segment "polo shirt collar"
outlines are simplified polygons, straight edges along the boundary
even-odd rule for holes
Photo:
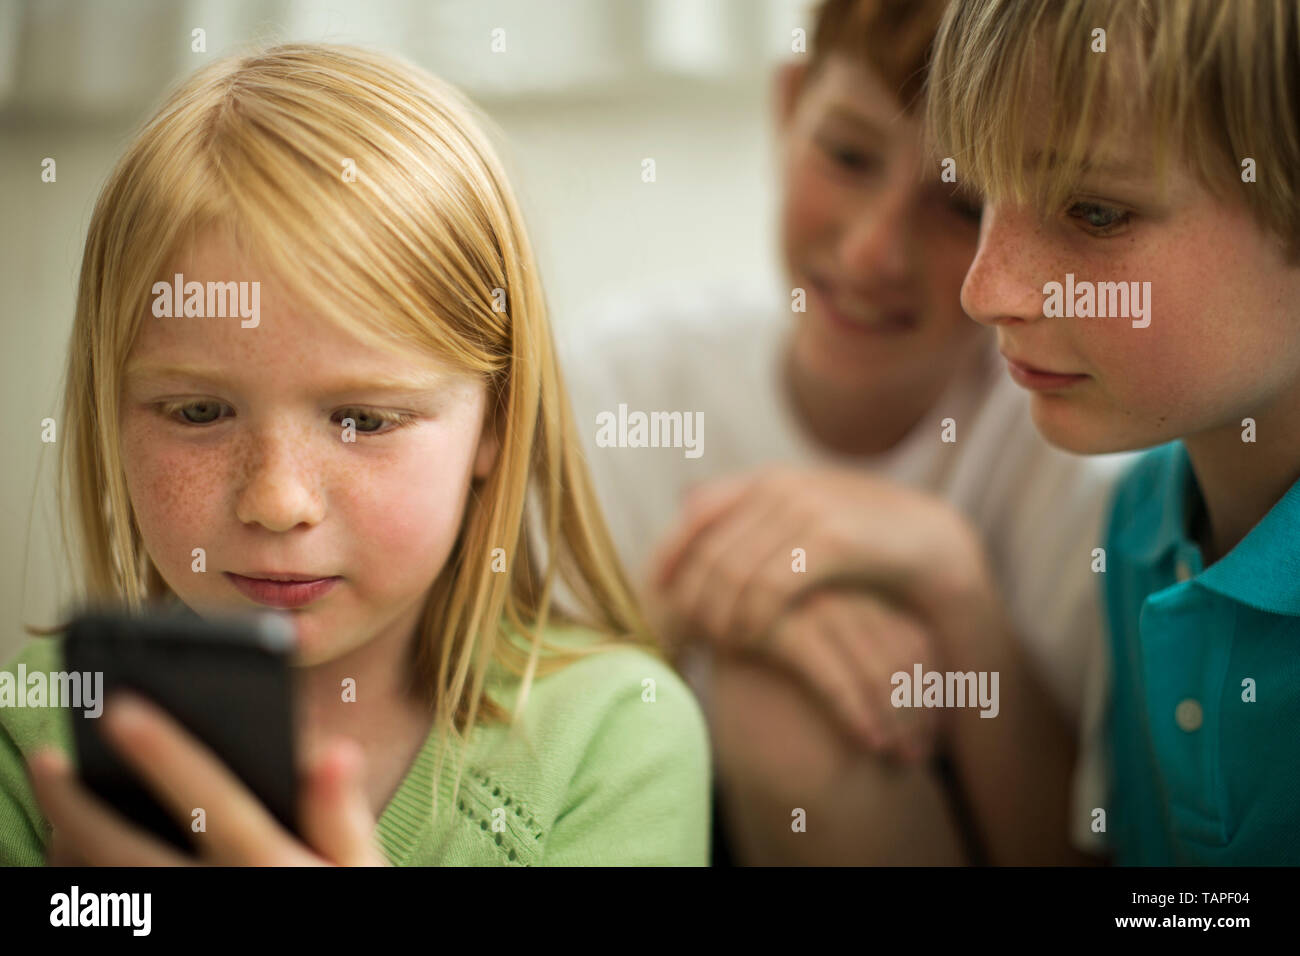
[[[1193,582],[1230,599],[1269,613],[1300,616],[1300,481],[1295,482],[1287,492],[1229,553],[1193,578]],[[1162,464],[1151,486],[1151,497],[1140,502],[1131,521],[1116,542],[1126,554],[1150,566],[1161,562],[1171,551],[1178,555],[1201,552],[1188,531],[1197,512],[1204,506],[1185,445],[1179,440],[1165,449]]]
[[[1145,564],[1152,565],[1160,561],[1171,551],[1197,547],[1186,534],[1192,518],[1201,505],[1199,489],[1184,445],[1179,440],[1150,454],[1158,457],[1158,467],[1153,479],[1143,491],[1149,491],[1149,496],[1137,502],[1131,517],[1117,537],[1117,544],[1123,553]]]
[[[1271,613],[1300,616],[1300,480],[1298,480],[1261,520],[1227,555],[1204,571],[1197,579],[1203,586],[1254,608]]]

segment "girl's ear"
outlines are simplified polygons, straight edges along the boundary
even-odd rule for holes
[[[475,478],[481,479],[485,478],[491,473],[500,452],[500,442],[493,423],[488,421],[482,429],[474,461],[473,474]]]
[[[800,62],[787,62],[777,68],[774,80],[774,94],[777,128],[782,131],[788,126],[793,117],[807,72],[807,64]]]

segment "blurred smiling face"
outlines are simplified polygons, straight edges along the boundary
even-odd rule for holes
[[[121,401],[121,447],[129,494],[147,552],[168,585],[188,605],[201,613],[288,606],[298,628],[300,665],[335,660],[379,637],[400,641],[410,635],[459,532],[471,480],[487,475],[495,459],[495,443],[482,430],[487,391],[479,381],[414,352],[392,352],[366,344],[298,306],[269,276],[243,259],[224,232],[211,232],[175,261],[164,274],[182,273],[185,281],[261,281],[260,323],[244,329],[239,318],[145,317],[128,360]],[[194,548],[205,549],[206,572],[192,571]],[[355,441],[344,441],[344,418],[355,424]],[[311,584],[262,581],[271,577],[309,579]]]
[[[790,283],[807,291],[806,313],[796,314],[793,357],[804,372],[849,389],[863,384],[938,391],[981,331],[962,311],[959,298],[962,281],[977,245],[979,210],[953,196],[954,184],[941,182],[939,166],[924,162],[921,118],[903,113],[899,102],[873,72],[849,57],[831,53],[810,77],[795,65],[781,73],[783,174],[782,243]]]

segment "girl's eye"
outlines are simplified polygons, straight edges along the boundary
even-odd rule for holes
[[[383,413],[367,409],[357,408],[345,408],[336,413],[332,420],[340,424],[346,419],[351,419],[357,432],[370,434],[383,433],[379,430],[385,425],[391,425],[395,428],[409,423],[414,416],[402,413]]]
[[[174,419],[178,413],[183,423],[198,425],[210,424],[219,418],[224,407],[221,403],[213,401],[195,401],[169,407],[165,410]]]
[[[1129,212],[1114,207],[1088,202],[1078,202],[1069,208],[1067,215],[1083,222],[1086,228],[1098,234],[1104,235],[1113,233],[1128,225],[1131,216]]]
[[[400,427],[410,422],[415,416],[405,413],[387,413],[361,408],[345,408],[336,413],[331,420],[341,425],[344,419],[351,419],[356,431],[368,434],[384,434],[384,426]],[[198,426],[209,425],[219,420],[227,406],[215,401],[203,400],[168,405],[163,408],[164,414],[181,424]]]

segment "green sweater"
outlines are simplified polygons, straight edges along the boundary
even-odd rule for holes
[[[587,656],[535,681],[513,734],[505,725],[477,726],[472,734],[456,804],[450,803],[457,759],[449,752],[439,779],[437,816],[432,812],[438,744],[432,732],[377,822],[375,843],[392,865],[707,865],[709,848],[710,770],[707,729],[692,692],[667,664],[640,648],[625,646]],[[0,865],[42,865],[51,828],[39,809],[26,774],[25,756],[52,742],[74,759],[70,716],[64,708],[0,707]],[[32,640],[4,669],[14,674],[22,661],[28,674],[63,670],[61,640],[53,638]],[[521,682],[498,666],[489,673],[487,686],[493,698],[510,709]],[[647,689],[646,678],[653,679],[653,701]],[[558,643],[561,635],[552,631],[547,640]]]

